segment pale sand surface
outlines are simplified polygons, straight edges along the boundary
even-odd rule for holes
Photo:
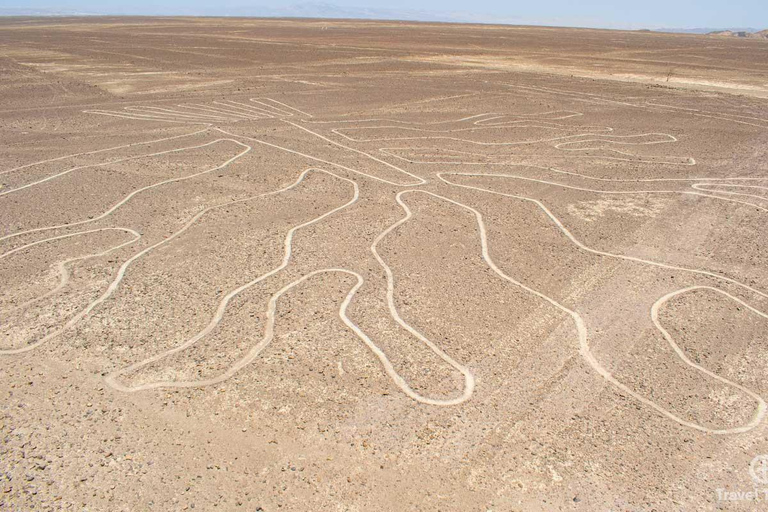
[[[767,451],[765,398],[768,392],[768,41],[574,29],[308,20],[86,18],[82,19],[0,19],[0,508],[4,510],[442,510],[753,510],[759,503],[718,501],[718,489],[753,491],[749,462]]]

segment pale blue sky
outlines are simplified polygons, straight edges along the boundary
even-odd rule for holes
[[[439,14],[451,14],[458,18],[475,15],[478,21],[497,21],[511,23],[525,23],[626,28],[644,28],[753,27],[759,29],[768,28],[768,0],[533,0],[376,0],[117,0],[0,0],[0,12],[13,8],[45,9],[99,13],[130,14],[273,15],[286,13],[290,15],[313,14],[339,16],[364,12],[371,18],[382,13],[387,17],[397,17],[398,12],[409,12],[412,18],[415,11]],[[290,6],[307,3],[320,3],[341,7],[306,7],[297,9]]]

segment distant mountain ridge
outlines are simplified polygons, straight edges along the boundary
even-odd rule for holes
[[[27,17],[33,17],[37,16],[46,17],[69,16],[82,16],[93,15],[97,13],[84,12],[76,10],[68,9],[38,8],[10,7],[0,7],[0,16],[8,17],[12,16]]]
[[[71,8],[15,7],[0,7],[0,16],[26,16],[37,17],[120,15],[137,16],[196,16],[231,17],[296,18],[395,20],[410,21],[544,26],[608,28],[631,31],[632,27],[609,25],[594,19],[566,19],[562,18],[532,19],[515,16],[497,16],[492,14],[463,11],[438,11],[418,9],[351,7],[320,1],[308,1],[274,7],[249,4],[247,0],[219,0],[214,5],[166,4],[159,2],[153,7],[125,4],[113,7],[107,2],[97,7],[77,9]],[[663,28],[651,30],[657,32],[700,34],[710,34],[739,37],[762,37],[751,34],[764,34],[757,29],[740,27],[708,28]]]
[[[527,21],[520,17],[498,16],[460,11],[436,11],[416,9],[402,9],[351,7],[322,2],[305,2],[276,7],[271,7],[245,4],[240,0],[223,0],[212,6],[167,7],[160,4],[153,8],[124,6],[117,7],[107,6],[89,10],[53,9],[14,7],[0,7],[0,16],[61,16],[84,15],[136,15],[159,16],[187,16],[293,18],[358,19],[417,21],[436,22],[475,23],[523,24]]]
[[[745,27],[710,27],[708,28],[663,28],[652,30],[655,32],[681,33],[696,34],[700,34],[702,35],[728,31],[735,32],[742,32],[753,33],[758,31],[760,29]]]
[[[768,39],[768,28],[767,30],[757,31],[742,31],[726,30],[709,32],[708,35],[731,37],[747,38],[760,39]]]
[[[728,27],[726,28],[705,28],[683,29],[677,29],[671,28],[659,29],[653,30],[656,32],[681,33],[719,36],[728,37],[735,37],[755,39],[768,39],[768,29],[764,30],[748,27]]]

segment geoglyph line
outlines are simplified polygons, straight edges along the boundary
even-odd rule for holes
[[[109,151],[128,148],[136,146],[152,144],[180,138],[190,137],[207,131],[207,129],[203,129],[187,134],[168,137],[142,142],[126,144],[92,151],[77,153],[30,163],[10,169],[0,171],[0,175],[16,171],[34,166],[75,157],[96,154]]]
[[[565,91],[540,87],[524,86],[505,83],[504,86],[511,87],[553,95],[560,95],[569,97],[592,103],[613,104],[631,107],[645,110],[653,112],[665,112],[684,113],[696,116],[716,119],[761,128],[768,128],[768,120],[761,118],[744,116],[726,113],[722,113],[703,111],[695,109],[660,104],[647,101],[644,103],[639,104],[621,101],[603,97],[594,94],[570,91]],[[732,118],[737,117],[758,121],[758,123],[754,123]]]
[[[353,123],[357,124],[366,123],[390,123],[398,125],[420,127],[436,126],[473,121],[473,125],[482,127],[503,126],[514,126],[519,123],[535,120],[541,122],[544,117],[548,120],[561,120],[583,116],[582,112],[568,111],[551,111],[542,113],[524,114],[512,114],[484,113],[467,116],[459,119],[427,122],[413,122],[387,118],[341,119],[330,120],[302,119],[301,122],[312,124],[344,124]],[[512,120],[494,123],[489,122],[503,118]],[[608,127],[598,128],[608,132],[613,130]],[[568,127],[568,125],[558,125],[551,123],[556,126]]]
[[[417,180],[416,186],[427,183],[427,181],[420,177],[390,163],[375,157],[363,151],[339,143],[307,128],[287,120],[283,120],[283,122],[300,129],[336,146],[337,146],[364,156],[380,163],[397,171],[405,174]],[[409,186],[413,186],[415,184],[409,184]]]
[[[176,117],[185,118],[199,119],[201,118],[210,119],[214,121],[228,121],[230,118],[223,115],[196,113],[184,113],[174,110],[166,108],[153,106],[136,106],[134,107],[125,107],[126,111],[136,112],[140,114],[153,115],[157,116],[158,115],[172,114]]]
[[[110,386],[120,391],[131,392],[170,387],[182,388],[189,387],[200,387],[219,383],[229,378],[253,361],[272,340],[274,336],[275,314],[278,299],[286,292],[310,278],[321,273],[340,272],[355,276],[358,281],[347,295],[339,310],[340,318],[366,345],[377,357],[392,380],[406,395],[419,402],[432,405],[454,405],[469,399],[474,388],[474,379],[469,370],[458,364],[433,343],[400,318],[394,303],[392,272],[376,252],[376,246],[382,238],[404,221],[394,224],[374,241],[371,250],[387,274],[388,287],[387,292],[389,310],[396,322],[422,342],[445,361],[465,375],[465,390],[461,396],[453,399],[432,399],[416,393],[397,372],[384,352],[346,315],[346,311],[357,290],[362,286],[364,281],[362,275],[349,270],[336,268],[313,271],[286,285],[270,298],[267,313],[267,323],[264,336],[246,355],[220,375],[209,379],[190,381],[164,381],[152,382],[132,387],[120,384],[119,377],[186,349],[212,332],[223,319],[230,301],[243,292],[286,268],[291,260],[293,238],[296,231],[316,223],[354,204],[359,198],[359,188],[354,181],[320,170],[325,173],[352,184],[354,188],[353,198],[345,204],[327,212],[316,218],[291,228],[285,238],[283,260],[279,266],[229,292],[222,300],[212,318],[204,329],[178,346],[110,374],[105,379]],[[304,171],[295,183],[272,194],[286,191],[298,185],[311,169]],[[201,212],[184,229],[200,218],[206,212]]]
[[[714,182],[712,183],[699,183],[700,186],[732,186],[727,183],[718,183],[726,181],[768,181],[768,177],[725,177],[721,178],[703,177],[681,178],[645,178],[637,179],[605,178],[586,175],[549,166],[543,166],[525,163],[516,163],[511,161],[493,162],[474,162],[450,160],[442,161],[423,161],[407,159],[393,153],[391,156],[413,163],[428,164],[474,166],[474,165],[491,166],[520,167],[534,168],[568,176],[572,176],[582,179],[602,182],[617,183],[695,182]],[[453,150],[440,150],[445,153],[453,153],[474,156],[488,156],[482,154]],[[487,176],[492,176],[492,174],[480,173],[467,173],[468,175]],[[396,150],[409,148],[385,148]],[[755,186],[754,188],[762,189],[766,187]],[[442,173],[459,175],[463,173]],[[509,158],[515,156],[510,154]],[[734,184],[733,186],[743,186]]]
[[[626,260],[668,269],[693,273],[717,279],[742,288],[763,297],[768,298],[768,294],[739,281],[710,271],[695,269],[648,260],[636,257],[602,251],[588,247],[576,238],[554,214],[539,200],[525,196],[505,193],[479,187],[451,182],[443,176],[446,175],[484,177],[502,177],[522,179],[544,184],[598,193],[607,193],[599,190],[582,189],[575,187],[570,187],[542,180],[506,175],[491,175],[472,173],[437,173],[438,178],[448,185],[511,198],[533,203],[541,209],[567,238],[579,248],[588,252],[602,256]],[[699,194],[694,192],[680,191],[674,191],[678,193]],[[727,200],[716,196],[708,196],[722,200]],[[620,193],[639,193],[637,192],[625,191]],[[749,206],[755,207],[757,205],[749,204]]]
[[[671,111],[679,113],[687,113],[695,116],[715,119],[732,122],[745,125],[762,128],[768,128],[768,119],[738,115],[726,113],[717,113],[688,108],[659,104],[651,102],[645,102],[645,105],[669,109],[668,111]],[[742,120],[747,119],[754,121],[759,121],[756,123]],[[742,119],[733,119],[733,117],[737,117]]]
[[[0,237],[0,241],[24,235],[38,232],[87,224],[103,219],[110,215],[138,194],[166,184],[188,180],[226,167],[230,164],[249,152],[252,148],[248,145],[233,139],[215,139],[217,140],[198,146],[194,148],[209,146],[224,141],[230,141],[245,149],[219,166],[208,169],[189,175],[176,178],[172,178],[159,182],[134,190],[118,202],[99,215],[89,219],[66,224],[62,224],[31,229],[14,233]],[[157,154],[171,153],[180,150],[169,150]]]
[[[50,242],[93,233],[109,231],[119,231],[131,234],[133,238],[118,245],[109,248],[100,252],[71,258],[55,263],[59,274],[59,282],[56,287],[40,296],[36,297],[5,311],[6,314],[10,312],[25,308],[32,304],[51,296],[57,293],[61,290],[68,284],[70,276],[68,267],[73,263],[78,261],[105,256],[137,241],[141,238],[140,234],[134,230],[127,228],[120,228],[108,227],[62,235],[30,243],[19,247],[0,255],[0,260],[30,248],[41,244]]]
[[[171,235],[135,254],[123,263],[118,271],[117,275],[103,295],[91,303],[61,328],[47,335],[38,341],[18,349],[6,350],[0,350],[0,355],[15,354],[26,352],[58,336],[65,331],[73,327],[96,307],[110,297],[118,287],[130,265],[136,260],[155,249],[173,240],[182,234],[195,224],[197,220],[210,211],[223,207],[279,193],[294,187],[302,180],[308,171],[304,171],[298,181],[288,186],[278,190],[234,201],[230,201],[209,207],[197,213],[180,229]]]
[[[502,271],[490,257],[487,232],[482,215],[478,210],[454,200],[423,190],[406,190],[397,194],[396,198],[401,207],[410,215],[410,211],[401,196],[408,193],[422,193],[448,202],[471,212],[475,217],[480,237],[482,257],[488,266],[501,278],[547,302],[571,317],[577,330],[579,341],[579,353],[584,359],[598,374],[615,387],[642,403],[652,408],[664,416],[686,427],[713,434],[732,434],[745,432],[752,429],[763,420],[766,410],[766,403],[760,396],[738,384],[716,375],[717,380],[746,393],[758,403],[755,413],[747,424],[737,427],[721,429],[714,429],[685,420],[652,401],[635,392],[619,381],[596,360],[590,349],[586,324],[579,313],[566,307],[550,297],[514,279]],[[681,359],[699,371],[703,369],[689,361],[685,356]],[[681,351],[670,338],[666,338],[680,356]],[[664,296],[657,304],[665,302],[671,296]],[[673,268],[672,266],[647,262],[655,265]],[[712,372],[704,371],[708,376],[716,376]],[[556,221],[561,230],[566,230],[560,223]],[[551,218],[555,218],[541,205]],[[758,312],[762,316],[768,319],[768,315]],[[745,305],[741,300],[726,294]],[[608,256],[614,256],[607,253],[602,253]],[[661,326],[655,321],[657,328]],[[662,334],[667,333],[662,328]],[[753,311],[758,311],[748,306]]]
[[[379,152],[405,162],[414,164],[467,165],[473,165],[494,166],[498,165],[511,166],[523,165],[514,162],[513,159],[517,157],[525,157],[525,155],[510,154],[501,156],[488,155],[463,151],[434,148],[418,148],[424,151],[430,150],[435,153],[439,153],[443,157],[453,154],[462,154],[466,156],[474,156],[487,159],[494,158],[501,161],[472,162],[455,160],[439,160],[435,159],[425,160],[416,160],[397,153],[399,151],[405,152],[414,150],[408,147],[387,147],[379,148]],[[611,148],[611,152],[624,155],[633,158],[611,157],[607,156],[571,155],[570,158],[579,158],[594,159],[665,165],[693,166],[698,163],[692,157],[685,157],[675,161],[665,160],[661,157],[637,157],[629,153],[619,151]],[[763,179],[761,178],[722,178],[723,180],[732,179]],[[566,151],[579,151],[571,149],[562,149]],[[721,178],[702,178],[715,180]],[[668,180],[675,180],[673,177]],[[592,149],[584,149],[588,151]]]
[[[283,287],[270,298],[267,310],[267,323],[263,337],[247,354],[224,372],[213,378],[194,381],[158,381],[132,387],[122,385],[118,380],[120,376],[170,355],[168,352],[112,373],[105,377],[105,381],[114,389],[125,392],[134,392],[162,388],[178,388],[201,387],[220,383],[230,378],[252,362],[272,341],[274,337],[275,315],[278,299],[287,292],[311,278],[324,273],[341,273],[356,277],[356,283],[349,291],[339,309],[339,317],[346,326],[355,333],[379,360],[386,373],[399,388],[408,396],[418,402],[430,405],[447,406],[462,402],[471,396],[471,390],[465,389],[465,393],[459,398],[442,400],[425,397],[414,391],[395,369],[387,356],[347,315],[347,309],[358,290],[362,287],[364,280],[360,274],[343,268],[329,268],[310,272]]]
[[[617,380],[591,353],[586,325],[579,313],[505,274],[490,257],[486,227],[481,213],[472,207],[428,191],[404,190],[396,194],[396,201],[406,214],[378,235],[369,248],[387,276],[387,305],[391,316],[398,324],[464,377],[464,389],[460,396],[444,399],[427,398],[414,391],[397,372],[386,355],[347,315],[347,308],[365,281],[360,274],[344,268],[329,268],[312,271],[285,285],[269,298],[264,336],[250,351],[220,375],[205,380],[149,382],[135,387],[124,386],[119,380],[124,375],[186,349],[212,332],[224,318],[229,302],[247,289],[284,270],[291,260],[293,235],[297,230],[320,221],[355,203],[359,197],[357,182],[325,170],[317,170],[349,183],[354,187],[354,197],[343,205],[290,229],[285,239],[283,260],[279,266],[231,291],[224,297],[206,327],[181,345],[112,373],[106,377],[107,384],[118,390],[128,392],[168,387],[200,387],[224,381],[252,362],[273,339],[278,301],[287,292],[316,276],[327,273],[339,273],[357,278],[339,309],[339,317],[378,358],[389,377],[410,398],[428,405],[454,405],[470,399],[475,387],[475,380],[470,370],[456,361],[400,317],[394,299],[394,274],[377,250],[379,243],[414,215],[403,198],[408,193],[421,193],[452,204],[472,213],[477,224],[483,261],[502,279],[532,294],[568,315],[574,323],[578,335],[580,355],[604,380],[636,400],[681,425],[711,434],[731,434],[745,432],[759,424],[765,416],[766,404],[759,395],[690,361],[658,320],[659,309],[669,300],[683,293],[700,289],[714,290],[768,320],[767,315],[727,292],[708,286],[694,286],[672,292],[659,299],[651,309],[651,319],[681,360],[696,370],[748,395],[758,403],[749,423],[734,428],[714,429],[684,419],[632,390]],[[256,138],[237,135],[218,128],[213,129],[234,138],[219,139],[206,145],[229,140],[246,149],[219,167],[188,176],[169,180],[138,189],[98,217],[85,221],[30,230],[5,236],[0,240],[44,230],[75,226],[105,218],[140,191],[171,182],[190,178],[225,167],[251,150],[251,146],[235,139],[244,139],[300,156],[394,186],[416,186],[428,183],[425,179],[358,149],[342,144],[288,119],[303,115],[302,123],[389,123],[383,126],[357,126],[351,130],[392,129],[441,135],[356,140],[337,127],[329,131],[352,142],[375,142],[393,140],[441,139],[487,146],[507,146],[553,142],[555,148],[572,152],[595,150],[589,144],[634,146],[676,142],[674,135],[662,133],[647,133],[635,135],[613,135],[610,127],[603,128],[570,126],[550,122],[582,116],[580,112],[560,111],[515,115],[489,113],[473,115],[454,121],[418,123],[387,119],[335,120],[317,120],[310,114],[270,98],[251,98],[247,104],[233,100],[213,101],[212,105],[188,104],[171,108],[147,106],[127,107],[120,111],[85,111],[99,114],[131,119],[207,125],[211,127],[220,122],[255,121],[274,118],[345,150],[356,153],[409,176],[416,183],[398,183]],[[768,190],[763,186],[722,183],[733,180],[762,180],[766,178],[673,178],[630,180],[595,178],[548,167],[528,166],[596,181],[645,183],[670,181],[693,182],[690,190],[604,191],[566,185],[527,177],[503,174],[451,173],[437,172],[436,176],[445,184],[535,203],[578,249],[595,254],[710,277],[766,298],[768,294],[733,279],[705,270],[688,268],[592,249],[580,242],[542,202],[532,198],[452,182],[443,176],[506,177],[600,194],[690,194],[741,204],[767,211],[766,207],[721,195],[768,199],[751,191]],[[209,207],[195,215],[180,229],[167,238],[139,252],[124,262],[106,291],[57,330],[24,347],[0,351],[0,355],[26,352],[70,329],[113,294],[133,262],[184,233],[205,214],[218,208],[287,191],[301,183],[312,169],[306,169],[293,184],[279,190]],[[449,136],[456,133],[503,128],[536,127],[548,129],[589,129],[589,133],[529,141],[505,142],[480,142]],[[583,94],[593,102],[605,102],[656,111],[666,108],[711,118],[714,113],[654,104],[637,105]],[[471,165],[523,165],[510,162],[418,162],[388,152],[402,148],[380,148],[380,152],[411,163]],[[41,243],[103,230],[99,229],[54,237],[28,244],[5,253],[0,258]],[[86,255],[59,263],[62,280],[56,291],[67,283],[67,263],[97,255]],[[448,130],[424,128],[452,123],[471,123],[473,127]],[[577,96],[571,93],[519,86],[537,92]],[[650,156],[649,163],[696,165],[692,158],[685,163],[654,160]],[[68,158],[60,157],[4,171],[9,172],[38,164]],[[625,156],[635,156],[617,149],[600,148]],[[105,254],[136,241],[135,239],[107,250]],[[600,157],[635,162],[639,160],[616,157]],[[743,116],[731,116],[761,122],[765,120]],[[69,156],[86,155],[110,150],[106,149]],[[127,231],[139,237],[135,231],[121,228],[103,228]],[[162,139],[167,140],[205,132],[201,130],[192,134]],[[123,148],[147,143],[139,143],[116,147]],[[739,191],[719,189],[734,187]],[[725,119],[750,124],[745,121]]]
[[[592,189],[584,187],[573,186],[545,180],[516,175],[507,174],[479,173],[438,173],[438,177],[442,179],[441,175],[507,178],[539,183],[562,188],[600,194],[612,195],[657,194],[675,194],[692,195],[710,198],[744,205],[754,207],[762,211],[768,212],[768,208],[749,202],[726,198],[697,191],[679,190],[633,190],[619,191]],[[704,188],[700,189],[696,186],[707,186],[707,183],[695,183],[690,186],[697,190],[709,191]],[[463,186],[444,180],[443,181],[455,186]],[[684,181],[698,181],[691,179],[687,179]],[[759,196],[749,195],[751,196],[766,199]],[[748,195],[750,194],[736,194],[739,195]]]
[[[211,105],[195,104],[180,104],[173,108],[150,106],[129,106],[117,111],[101,109],[87,110],[83,112],[129,119],[161,121],[167,122],[214,125],[216,122],[231,123],[242,121],[254,121],[263,119],[293,117],[300,114],[309,117],[313,116],[273,99],[267,98],[261,99],[251,98],[247,104],[233,100],[213,101]]]
[[[459,138],[447,135],[433,136],[383,137],[366,139],[353,137],[344,133],[339,129],[332,129],[331,131],[342,137],[354,142],[383,142],[413,140],[449,140],[468,143],[483,146],[505,146],[522,145],[562,141],[557,146],[586,142],[600,142],[612,144],[633,145],[650,145],[664,143],[677,142],[677,138],[670,134],[654,132],[631,135],[606,135],[598,133],[587,133],[539,139],[528,141],[500,142],[485,142]],[[465,128],[454,130],[444,130],[440,131],[409,127],[393,126],[366,126],[357,128],[353,130],[370,130],[395,129],[406,131],[449,134],[459,132],[495,129],[501,126],[473,128]],[[654,140],[642,142],[625,141],[621,139],[640,139],[644,137],[662,137],[666,140]],[[591,139],[575,140],[583,137],[595,137]],[[519,126],[528,128],[532,126]]]
[[[545,143],[554,143],[553,148],[565,151],[588,151],[605,149],[600,147],[575,148],[570,146],[593,143],[628,146],[642,146],[678,142],[677,138],[671,134],[655,132],[630,135],[611,135],[592,132],[522,141],[492,142],[478,141],[454,136],[453,134],[506,127],[527,128],[566,129],[585,128],[563,125],[516,125],[502,124],[450,130],[433,130],[421,128],[388,125],[380,126],[362,126],[351,129],[357,131],[391,129],[421,133],[427,133],[431,135],[417,136],[364,138],[354,137],[337,128],[331,130],[334,134],[354,142],[383,142],[421,140],[445,140],[487,147],[500,147],[530,145]],[[662,158],[646,157],[639,160],[651,163],[659,163],[675,165],[696,165],[694,158],[687,157],[682,161],[666,161]],[[400,148],[379,148],[379,150],[385,154],[409,161],[391,152]],[[628,161],[637,161],[637,158],[606,157],[589,157]],[[630,157],[636,156],[616,149],[607,149],[607,151]],[[605,131],[613,132],[612,128],[606,126]],[[472,124],[479,125],[480,121],[476,121]]]
[[[0,193],[0,197],[32,187],[67,175],[74,171],[98,167],[102,167],[113,164],[145,158],[149,158],[167,154],[175,153],[207,147],[222,140],[228,140],[238,143],[229,139],[218,139],[217,141],[191,146],[179,148],[141,155],[135,155],[105,162],[84,165],[73,167],[41,179]],[[1,241],[5,238],[0,238]]]
[[[685,363],[708,376],[745,393],[755,400],[758,404],[755,414],[750,422],[738,431],[742,432],[755,427],[762,421],[766,411],[766,404],[762,397],[745,387],[722,377],[690,360],[685,353],[677,344],[671,335],[662,325],[658,317],[660,308],[668,301],[679,295],[697,290],[709,290],[720,294],[748,309],[759,316],[768,319],[768,315],[751,306],[742,300],[720,289],[708,286],[692,286],[668,293],[657,300],[651,308],[651,318],[656,327],[661,333],[676,353]],[[726,431],[720,432],[716,431],[712,433],[732,433]]]
[[[559,120],[582,116],[582,112],[568,111],[549,111],[540,113],[507,115],[492,113],[477,114],[454,121],[442,121],[431,123],[412,123],[394,120],[392,125],[360,126],[354,130],[395,129],[433,134],[428,136],[386,137],[371,139],[356,138],[344,133],[343,129],[335,128],[330,131],[338,136],[354,142],[375,142],[409,140],[447,140],[485,146],[514,146],[553,142],[555,148],[565,151],[586,151],[605,148],[572,148],[573,144],[598,143],[612,145],[646,145],[678,141],[673,135],[662,133],[647,133],[635,135],[606,135],[614,130],[609,127],[570,126],[540,120]],[[289,124],[346,149],[376,160],[390,167],[394,166],[367,153],[341,144],[285,118],[300,114],[306,116],[305,123],[333,123],[337,121],[319,121],[312,119],[312,115],[270,98],[258,99],[250,98],[251,105],[229,100],[213,102],[217,107],[194,104],[179,107],[206,111],[208,117],[197,117],[188,111],[151,107],[150,114],[137,114],[141,120],[167,120],[175,122],[189,121],[214,126],[216,121],[235,122],[241,119],[255,120],[262,118],[261,114],[253,114],[253,109],[266,108],[267,117],[277,117]],[[498,142],[484,142],[455,137],[450,134],[483,130],[496,130],[504,127],[527,128],[534,127],[559,130],[587,129],[586,133],[524,141]],[[683,161],[668,161],[658,158],[637,159],[631,154],[615,149],[606,150],[623,156],[598,158],[622,161],[636,161],[677,165],[695,165],[695,160],[688,158]],[[473,127],[450,130],[435,130],[422,127],[461,122],[470,122]],[[344,123],[389,122],[384,119],[340,120]],[[125,107],[122,115],[114,111],[110,114],[125,116],[126,111],[148,112],[140,107]],[[397,157],[387,152],[387,148],[381,148],[381,152]],[[539,123],[530,125],[531,120]],[[167,113],[162,118],[161,111]],[[224,117],[218,119],[210,115]],[[251,104],[262,105],[257,108]],[[652,140],[642,141],[644,137]]]
[[[197,120],[188,120],[170,119],[159,116],[148,116],[142,115],[108,111],[104,110],[88,110],[83,112],[125,119],[137,120],[154,121],[187,124],[201,124],[210,127],[214,125],[209,121]]]
[[[768,192],[768,187],[752,185],[731,184],[725,183],[697,183],[691,186],[696,189],[712,193],[732,195],[755,198],[764,201],[768,201],[768,195],[751,194],[742,192],[737,192],[725,190],[719,190],[720,187],[735,188],[744,188],[760,190]]]
[[[392,164],[386,163],[364,152],[347,147],[313,132],[311,133],[333,144],[356,152],[373,160],[383,163],[399,172],[407,175],[416,179],[416,183],[399,183],[375,176],[353,168],[327,160],[304,153],[256,138],[236,134],[216,127],[215,130],[223,134],[244,139],[260,144],[264,145],[306,158],[313,161],[322,163],[366,177],[376,181],[399,187],[406,186],[418,186],[428,182],[424,179]],[[301,127],[306,131],[310,130]]]

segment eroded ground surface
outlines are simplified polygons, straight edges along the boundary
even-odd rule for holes
[[[749,510],[761,504],[718,500],[718,489],[743,492],[768,486],[749,476],[750,461],[768,451],[765,398],[768,394],[768,234],[768,44],[761,41],[603,31],[328,21],[86,19],[0,21],[0,504],[4,510],[537,510]]]

